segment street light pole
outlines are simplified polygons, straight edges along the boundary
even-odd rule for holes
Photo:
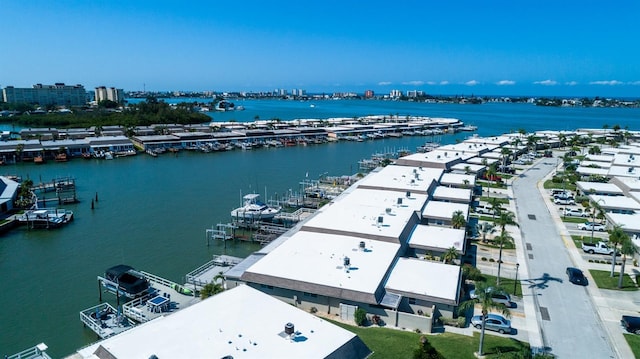
[[[519,263],[516,263],[516,274],[514,284],[514,295],[517,296],[517,285],[518,279]]]

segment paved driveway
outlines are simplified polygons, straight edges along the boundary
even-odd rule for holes
[[[615,352],[610,344],[606,333],[598,316],[594,305],[586,289],[569,283],[565,273],[566,267],[574,266],[543,197],[537,189],[537,183],[555,168],[557,161],[543,158],[513,181],[512,189],[514,194],[518,219],[522,233],[528,272],[522,274],[524,294],[533,298],[537,312],[537,317],[542,335],[543,345],[554,354],[562,358],[615,358]]]

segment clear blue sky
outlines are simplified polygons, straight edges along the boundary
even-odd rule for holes
[[[132,90],[254,91],[301,88],[311,92],[337,92],[373,90],[379,95],[393,90],[422,90],[430,94],[601,96],[640,97],[640,0],[624,0],[609,2],[585,0],[541,1],[333,1],[167,1],[1,0],[0,5],[0,86],[29,87],[36,83],[82,84],[89,89],[102,85]]]

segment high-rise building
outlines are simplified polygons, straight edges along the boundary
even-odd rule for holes
[[[124,102],[124,91],[121,89],[117,89],[113,87],[106,88],[105,86],[95,87],[95,101],[98,102],[106,100],[112,101],[120,104]]]
[[[374,96],[374,91],[372,90],[366,90],[364,93],[364,97],[367,98],[373,98]]]
[[[399,90],[391,90],[390,95],[391,98],[398,98],[402,97],[402,92]]]
[[[51,105],[62,106],[81,106],[87,104],[87,93],[82,85],[66,85],[63,83],[57,83],[53,85],[47,85],[37,84],[30,88],[16,88],[12,86],[5,87],[2,91],[3,102],[14,103],[35,104],[43,106]]]

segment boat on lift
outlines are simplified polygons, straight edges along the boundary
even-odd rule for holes
[[[235,219],[254,221],[252,220],[272,220],[275,216],[281,212],[281,208],[270,206],[260,200],[260,195],[255,193],[244,195],[243,197],[244,205],[231,211],[231,216]]]

